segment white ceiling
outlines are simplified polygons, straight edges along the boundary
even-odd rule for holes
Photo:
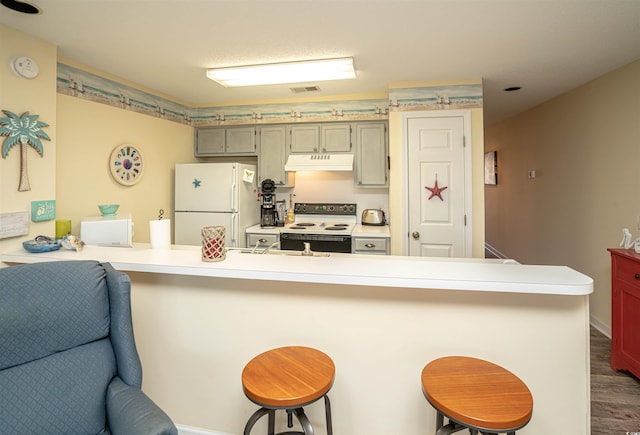
[[[29,0],[43,11],[40,15],[23,15],[0,6],[0,22],[56,44],[60,55],[152,89],[180,102],[195,106],[211,106],[245,101],[321,97],[372,92],[386,94],[390,82],[483,78],[485,124],[489,125],[534,106],[628,63],[640,58],[640,0],[54,0]],[[358,79],[317,83],[323,92],[311,94],[293,94],[287,85],[227,89],[205,78],[206,67],[340,57],[353,56],[357,69]],[[508,93],[502,90],[510,86],[522,86],[521,91]]]

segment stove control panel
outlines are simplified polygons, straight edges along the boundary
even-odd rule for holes
[[[356,204],[332,203],[295,203],[294,208],[294,213],[299,214],[333,215],[356,215]]]

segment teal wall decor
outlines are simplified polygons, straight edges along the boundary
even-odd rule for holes
[[[53,220],[56,216],[56,200],[46,200],[42,201],[31,201],[31,220],[34,222]]]
[[[28,111],[19,116],[8,110],[1,110],[8,117],[0,117],[0,136],[7,136],[2,147],[2,157],[6,158],[9,152],[12,147],[19,144],[21,152],[20,157],[20,178],[18,191],[27,191],[31,190],[27,169],[27,145],[33,147],[38,153],[42,157],[44,153],[44,149],[40,139],[50,140],[49,136],[40,129],[50,125],[38,120],[39,115],[30,115]]]

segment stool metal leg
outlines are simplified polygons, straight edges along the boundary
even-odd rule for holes
[[[313,429],[309,420],[305,413],[303,408],[296,408],[294,411],[303,429],[305,435],[312,435],[314,434]]]
[[[256,422],[265,415],[268,415],[268,435],[275,435],[275,416],[276,410],[263,407],[254,412],[246,423],[243,435],[249,435]],[[293,427],[292,415],[295,414],[302,428],[304,435],[314,435],[314,431],[311,424],[302,407],[292,409],[284,409],[287,414],[287,425],[289,429]],[[324,397],[326,422],[327,426],[327,435],[333,435],[331,411],[331,406],[329,398],[326,394]],[[282,434],[298,434],[301,432],[284,432]]]
[[[454,422],[449,422],[448,424],[443,426],[437,430],[435,435],[449,435],[453,433],[463,430],[468,428],[466,427],[458,424]]]
[[[268,416],[268,430],[267,434],[270,435],[274,435],[275,433],[275,410],[271,409],[269,409]]]
[[[332,426],[331,408],[330,401],[328,395],[324,395],[325,407],[326,420],[327,428],[327,435],[333,435]]]
[[[274,431],[272,424],[273,419],[272,418],[272,412],[274,411],[264,408],[260,408],[250,417],[245,426],[244,435],[249,435],[253,427],[258,420],[266,414],[269,414],[269,435],[273,435]]]
[[[437,412],[436,421],[436,431],[435,435],[448,435],[468,428],[459,424],[455,422],[451,421],[446,425],[444,423],[444,416],[441,412],[435,411]]]

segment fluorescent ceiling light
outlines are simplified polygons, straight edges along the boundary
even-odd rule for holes
[[[247,86],[271,84],[296,83],[327,80],[350,79],[356,77],[352,58],[341,58],[337,59],[319,60],[246,66],[238,67],[216,68],[207,69],[207,77],[226,87]]]

